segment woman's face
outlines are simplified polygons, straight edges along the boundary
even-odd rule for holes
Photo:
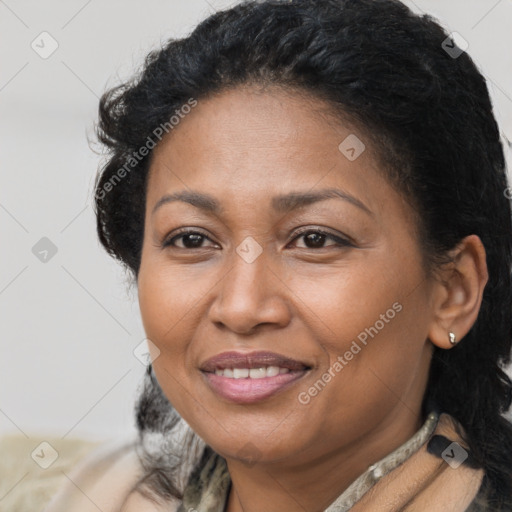
[[[421,401],[424,394],[432,346],[427,339],[430,320],[431,280],[424,274],[411,208],[381,174],[365,137],[343,125],[336,126],[320,113],[324,103],[275,89],[238,88],[199,102],[155,149],[147,188],[145,230],[138,288],[141,313],[147,336],[157,347],[154,369],[161,387],[179,413],[203,439],[225,458],[266,461],[307,461],[324,454],[364,447],[377,453],[382,443],[401,444],[419,427]],[[161,200],[174,194],[187,194],[180,200]]]

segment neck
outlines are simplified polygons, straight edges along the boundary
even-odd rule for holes
[[[259,463],[252,466],[235,459],[226,459],[232,483],[228,498],[226,512],[259,512],[263,510],[282,510],[302,512],[322,512],[355,480],[372,464],[378,461],[407,441],[421,426],[424,420],[418,411],[414,412],[400,403],[396,408],[375,428],[362,436],[349,446],[342,447],[335,451],[327,449],[320,453],[319,447],[302,452],[300,456],[293,459],[267,463]]]

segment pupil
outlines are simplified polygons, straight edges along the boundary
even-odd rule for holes
[[[192,247],[200,246],[202,239],[202,235],[194,234],[186,234],[184,238],[184,242],[188,240],[188,241],[192,240],[192,243],[190,244],[185,243],[186,247],[188,245],[194,246]]]
[[[315,247],[322,246],[325,235],[317,233],[311,233],[307,235],[306,236],[306,241],[313,241],[312,245]],[[306,245],[308,245],[307,242]]]

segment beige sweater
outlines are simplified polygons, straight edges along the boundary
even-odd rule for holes
[[[223,510],[226,486],[220,485],[205,466],[199,477],[190,481],[185,492],[186,498],[182,503],[168,501],[159,505],[131,491],[143,472],[134,448],[135,440],[128,442],[91,443],[86,441],[50,439],[47,444],[41,445],[42,439],[28,439],[18,436],[1,439],[3,476],[1,480],[3,497],[0,501],[0,512],[72,512],[168,512],[197,510],[201,512]],[[425,437],[431,431],[429,426],[424,433],[418,432],[415,436],[421,444],[420,448],[415,441],[412,454],[405,448],[415,440],[413,438],[367,470],[327,510],[335,512],[349,510],[356,512],[395,512],[399,510],[421,512],[440,510],[447,512],[462,512],[469,510],[482,481],[483,471],[464,466],[453,469],[439,457],[427,453]],[[433,432],[464,445],[454,429],[453,418],[443,413]],[[374,477],[376,467],[382,475],[369,489],[365,482]],[[217,466],[222,470],[223,459],[216,456]],[[351,505],[345,499],[351,497]],[[490,510],[486,507],[477,510]],[[207,486],[199,488],[199,484]]]
[[[159,505],[131,491],[143,473],[133,443],[105,443],[91,451],[92,445],[72,446],[59,445],[54,441],[56,450],[64,453],[46,470],[38,469],[39,481],[32,473],[21,480],[0,503],[0,511],[47,512],[162,512],[169,512],[197,510],[201,512],[223,510],[225,486],[218,485],[209,470],[207,479],[201,472],[200,478],[190,481],[185,492],[187,499],[180,503],[167,500]],[[329,507],[329,511],[347,510],[344,495],[348,494],[358,502],[348,506],[355,512],[395,512],[399,510],[419,512],[438,510],[445,512],[463,512],[472,503],[483,478],[483,471],[463,466],[453,469],[442,459],[427,452],[425,443],[413,453],[405,453],[404,448],[411,440],[376,464],[383,475],[370,489],[362,488],[363,497],[352,489],[355,485],[359,486],[376,471],[370,468],[334,503]],[[452,418],[447,415],[442,415],[434,432],[463,444],[455,431]],[[27,448],[33,450],[36,443],[23,440],[19,446],[19,455],[24,455],[25,459],[12,481],[23,477],[23,466],[27,471],[26,461],[32,460],[27,454]],[[72,469],[73,463],[86,451],[90,452],[80,464]],[[17,456],[11,451],[15,443],[11,442],[7,451],[11,453],[11,468]],[[397,467],[393,460],[399,452],[401,461],[404,456],[408,458]],[[60,486],[58,480],[64,484],[46,507],[47,499]],[[43,452],[36,450],[35,454],[46,455],[51,451],[46,447]],[[196,488],[200,482],[207,484],[207,488]],[[66,447],[73,451],[73,455],[65,454]],[[208,500],[213,503],[206,506]]]

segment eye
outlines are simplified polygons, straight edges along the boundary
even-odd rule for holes
[[[180,230],[177,234],[163,242],[162,247],[169,247],[167,246],[175,247],[183,249],[187,249],[202,248],[201,244],[205,239],[210,240],[206,235],[201,232],[195,230],[187,229]],[[176,240],[181,240],[183,245],[183,246],[176,245]]]
[[[323,230],[318,228],[307,228],[300,231],[294,239],[294,241],[303,238],[305,245],[303,248],[310,249],[315,249],[335,246],[342,247],[353,247],[353,244],[349,241],[332,233]],[[325,241],[328,239],[334,241],[334,244],[329,244],[328,246],[324,246]]]
[[[353,247],[353,244],[348,240],[327,231],[317,228],[307,228],[298,232],[292,242],[301,238],[303,238],[306,249],[320,249],[334,246],[341,247]],[[206,240],[211,240],[207,235],[199,231],[190,229],[182,229],[176,234],[163,242],[162,247],[173,247],[181,249],[197,249],[204,248],[202,244]],[[325,246],[324,244],[328,240],[335,242]],[[181,246],[176,243],[179,240],[181,240]]]

